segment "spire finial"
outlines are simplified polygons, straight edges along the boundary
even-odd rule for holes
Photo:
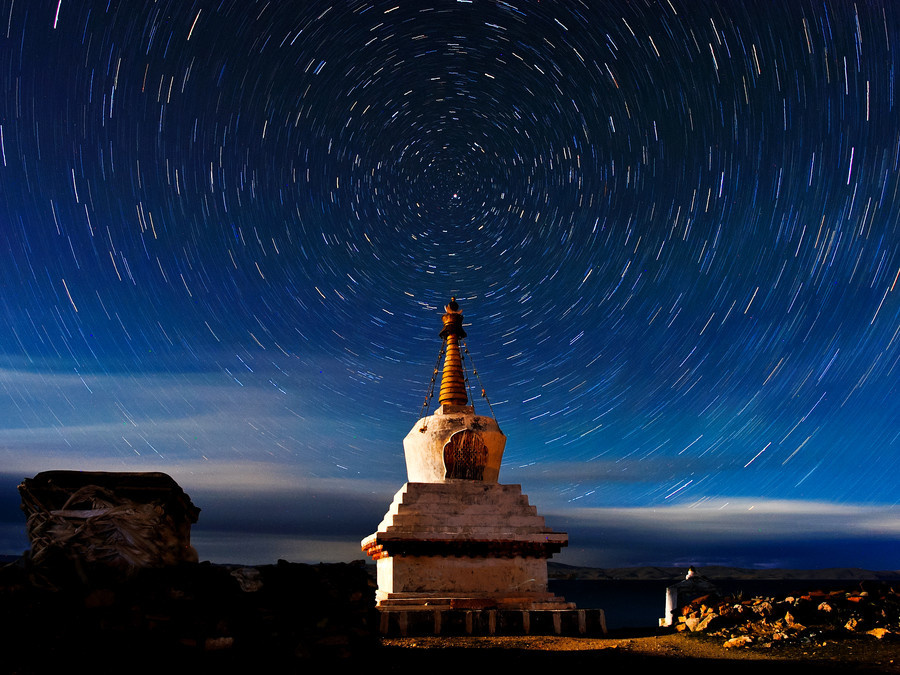
[[[450,303],[445,306],[445,313],[442,318],[443,326],[440,336],[445,342],[445,355],[439,399],[440,405],[467,405],[468,399],[465,388],[465,383],[459,346],[459,339],[468,336],[462,327],[463,317],[455,297],[451,297]]]

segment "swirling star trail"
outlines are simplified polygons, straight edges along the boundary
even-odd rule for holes
[[[205,509],[197,532],[215,554],[213,533],[257,532],[314,545],[275,553],[310,558],[349,555],[405,479],[400,440],[416,421],[439,348],[440,308],[455,294],[466,316],[469,348],[509,442],[500,481],[522,483],[556,529],[570,528],[570,559],[597,564],[685,559],[896,566],[898,488],[900,341],[900,120],[897,81],[900,17],[892,1],[607,0],[359,2],[4,0],[0,30],[0,282],[0,442],[8,485],[47,467],[169,471]],[[669,549],[648,545],[669,520],[684,531]],[[11,523],[2,536],[4,550],[23,549],[21,527]],[[3,497],[9,524],[18,519],[11,486]],[[689,543],[714,531],[723,547]],[[774,549],[748,539],[762,527]]]

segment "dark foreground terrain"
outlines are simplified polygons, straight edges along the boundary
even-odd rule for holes
[[[320,663],[344,663],[368,672],[407,673],[416,667],[431,673],[458,673],[461,669],[520,668],[527,672],[552,668],[604,669],[609,673],[646,666],[667,673],[786,673],[825,672],[900,673],[900,628],[895,617],[882,617],[889,630],[880,637],[835,627],[800,634],[785,629],[786,639],[756,641],[740,647],[724,648],[725,637],[707,632],[678,632],[649,628],[614,630],[604,637],[507,636],[487,637],[460,636],[380,638],[374,603],[374,585],[362,564],[302,565],[280,561],[275,565],[250,567],[198,564],[163,570],[146,570],[117,577],[103,570],[67,569],[46,576],[17,563],[0,568],[0,627],[3,673],[137,673],[300,672]],[[756,623],[784,620],[773,615],[756,617]]]

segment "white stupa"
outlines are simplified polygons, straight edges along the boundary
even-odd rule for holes
[[[569,609],[575,606],[547,591],[547,560],[569,542],[566,534],[550,530],[522,492],[520,486],[497,483],[506,439],[494,418],[476,415],[468,400],[459,339],[466,337],[458,304],[452,298],[443,315],[443,365],[438,410],[418,421],[403,441],[409,481],[399,490],[376,532],[361,541],[362,550],[377,561],[377,605],[383,609],[489,609]]]

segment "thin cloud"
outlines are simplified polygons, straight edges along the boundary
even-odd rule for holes
[[[692,539],[726,538],[730,540],[762,538],[768,540],[779,538],[838,538],[849,534],[885,537],[900,536],[900,510],[895,508],[840,504],[826,502],[735,498],[719,498],[694,505],[680,505],[652,508],[599,508],[575,509],[559,515],[570,522],[585,526],[639,530],[646,533],[656,532],[665,537],[688,536]]]

